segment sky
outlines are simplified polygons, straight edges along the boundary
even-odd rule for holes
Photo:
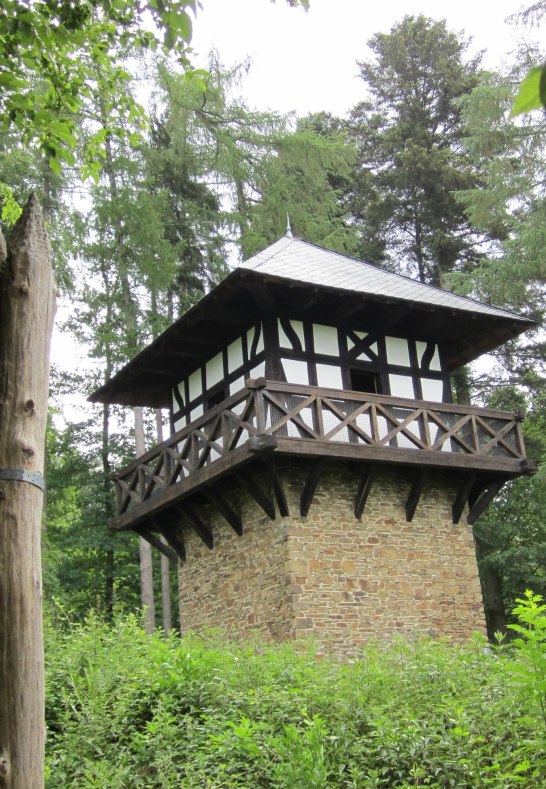
[[[310,0],[310,11],[292,7],[284,0],[203,0],[196,16],[192,43],[196,65],[205,65],[207,52],[213,47],[219,51],[223,63],[230,65],[250,57],[252,65],[242,90],[250,108],[283,112],[295,111],[299,114],[323,110],[342,116],[363,97],[357,62],[366,58],[368,41],[375,32],[387,32],[407,14],[428,16],[434,19],[446,19],[449,30],[473,39],[468,52],[484,51],[484,66],[499,69],[515,47],[518,29],[504,21],[519,10],[522,4],[516,0],[415,0]]]

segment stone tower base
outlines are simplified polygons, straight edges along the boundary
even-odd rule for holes
[[[258,635],[275,640],[313,637],[324,650],[351,656],[369,639],[391,639],[395,634],[445,636],[461,641],[477,631],[485,634],[484,614],[471,528],[464,523],[454,525],[450,516],[458,482],[439,473],[431,475],[411,523],[405,520],[405,504],[412,480],[409,471],[385,469],[376,477],[360,522],[354,517],[353,504],[358,482],[357,470],[338,463],[326,469],[321,477],[307,517],[299,516],[299,500],[306,477],[304,465],[291,464],[281,471],[290,515],[272,521],[249,495],[234,486],[223,493],[243,518],[243,536],[239,536],[213,508],[201,511],[202,518],[213,530],[214,547],[211,551],[188,525],[184,525],[187,559],[179,568],[181,631],[223,628],[229,637],[247,638]]]

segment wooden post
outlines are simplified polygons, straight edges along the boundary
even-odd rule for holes
[[[55,301],[50,246],[39,203],[32,194],[6,245],[0,246],[0,697],[0,786],[12,789],[40,789],[44,781],[44,747],[45,743],[41,564],[40,539],[43,498],[43,477],[49,370],[49,353]]]
[[[146,633],[152,635],[155,629],[155,607],[153,583],[153,562],[152,549],[150,543],[142,537],[139,537],[140,574],[141,582],[141,600],[143,611],[143,626]],[[136,457],[138,458],[145,454],[145,442],[143,416],[142,408],[138,406],[134,407],[135,427],[135,445]]]
[[[168,636],[172,628],[171,596],[170,587],[170,561],[166,555],[162,553],[160,558],[161,578],[162,619],[162,623],[164,635]],[[158,445],[163,442],[163,431],[162,414],[161,409],[156,409],[155,413],[156,421],[156,433]],[[159,535],[161,540],[166,545],[167,541],[163,535]]]

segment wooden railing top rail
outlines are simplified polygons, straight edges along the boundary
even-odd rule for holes
[[[505,420],[509,418],[522,422],[525,416],[520,412],[512,412],[482,407],[483,406],[453,404],[434,401],[417,400],[389,395],[336,389],[316,386],[285,383],[263,379],[257,379],[265,381],[263,387],[272,392],[300,395],[310,395],[319,394],[332,399],[350,400],[356,402],[374,402],[379,404],[397,407],[431,410],[462,415],[467,414],[477,414],[489,418],[497,418]]]
[[[506,422],[520,422],[524,419],[520,413],[508,412],[494,409],[404,398],[388,395],[337,389],[272,381],[261,378],[247,381],[245,387],[238,391],[179,431],[134,460],[122,469],[111,474],[111,479],[115,481],[126,476],[139,467],[159,456],[162,451],[178,445],[190,435],[210,425],[223,413],[229,411],[245,401],[250,405],[256,394],[256,390],[265,390],[269,393],[312,397],[316,396],[334,400],[348,401],[360,404],[373,402],[379,406],[437,412],[462,416],[467,415],[478,416],[484,419],[496,419]],[[266,431],[271,434],[271,428]]]

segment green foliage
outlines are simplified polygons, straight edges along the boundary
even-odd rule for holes
[[[55,598],[63,600],[77,618],[84,619],[89,610],[94,609],[108,614],[112,604],[119,610],[137,610],[139,603],[139,573],[137,541],[129,535],[112,536],[105,523],[113,514],[113,492],[109,483],[105,483],[97,452],[95,431],[92,424],[83,423],[58,429],[50,419],[47,434],[47,505],[43,549],[44,592],[47,606],[51,605]],[[113,433],[110,437],[117,464],[122,463],[128,456],[127,436]],[[112,583],[114,600],[110,599]]]
[[[347,195],[348,205],[361,232],[363,256],[392,266],[423,281],[446,287],[449,272],[473,265],[480,253],[477,239],[460,204],[454,199],[454,192],[477,184],[476,172],[461,144],[465,131],[457,101],[477,83],[477,60],[465,62],[466,42],[449,31],[444,21],[435,21],[422,16],[407,16],[387,34],[377,34],[368,42],[373,57],[358,64],[369,98],[355,107],[350,115],[350,131],[359,151],[356,172]]]
[[[518,605],[518,641],[491,655],[480,638],[462,647],[429,641],[396,643],[390,646],[368,645],[360,659],[346,665],[316,657],[313,646],[234,645],[219,635],[174,637],[146,636],[132,616],[109,627],[92,615],[84,624],[71,625],[60,611],[54,611],[46,629],[48,754],[48,787],[197,787],[307,788],[415,787],[474,789],[478,787],[539,787],[546,781],[543,717],[534,672],[537,667],[544,682],[545,628],[544,608],[537,597],[529,596]]]
[[[543,597],[526,590],[525,598],[519,598],[513,612],[519,622],[510,625],[510,629],[519,635],[512,642],[517,649],[522,659],[522,663],[515,665],[515,673],[520,685],[527,697],[535,701],[542,719],[542,734],[546,746],[546,606],[543,602]],[[541,762],[546,765],[546,754]]]
[[[0,114],[4,130],[16,129],[25,143],[36,142],[55,173],[59,174],[62,164],[74,166],[77,135],[77,120],[87,101],[99,90],[107,115],[115,109],[108,131],[115,136],[119,131],[115,121],[119,115],[127,119],[144,119],[143,110],[130,96],[126,85],[132,79],[121,63],[120,52],[135,48],[143,50],[177,46],[183,59],[184,48],[191,39],[192,25],[188,11],[195,11],[195,0],[175,0],[165,3],[154,0],[143,4],[129,0],[99,0],[75,4],[64,0],[44,0],[37,2],[22,0],[2,0],[0,7]],[[104,140],[99,133],[91,136],[88,148],[88,173],[93,174],[104,151]],[[155,27],[145,26],[146,16],[153,20]]]
[[[358,234],[350,224],[348,211],[342,204],[341,196],[350,181],[356,158],[356,150],[339,130],[327,128],[328,119],[320,116],[311,116],[299,121],[297,130],[279,135],[273,142],[273,154],[267,157],[256,185],[260,198],[250,209],[250,226],[243,236],[243,257],[249,257],[284,235],[288,214],[294,234],[308,241],[343,253],[356,254],[358,247]]]
[[[0,205],[1,209],[0,214],[0,220],[8,226],[13,226],[21,214],[22,210],[21,207],[14,197],[12,189],[5,183],[0,182]]]
[[[520,85],[512,106],[512,116],[516,116],[530,111],[534,109],[541,109],[546,108],[546,66],[531,69]]]

